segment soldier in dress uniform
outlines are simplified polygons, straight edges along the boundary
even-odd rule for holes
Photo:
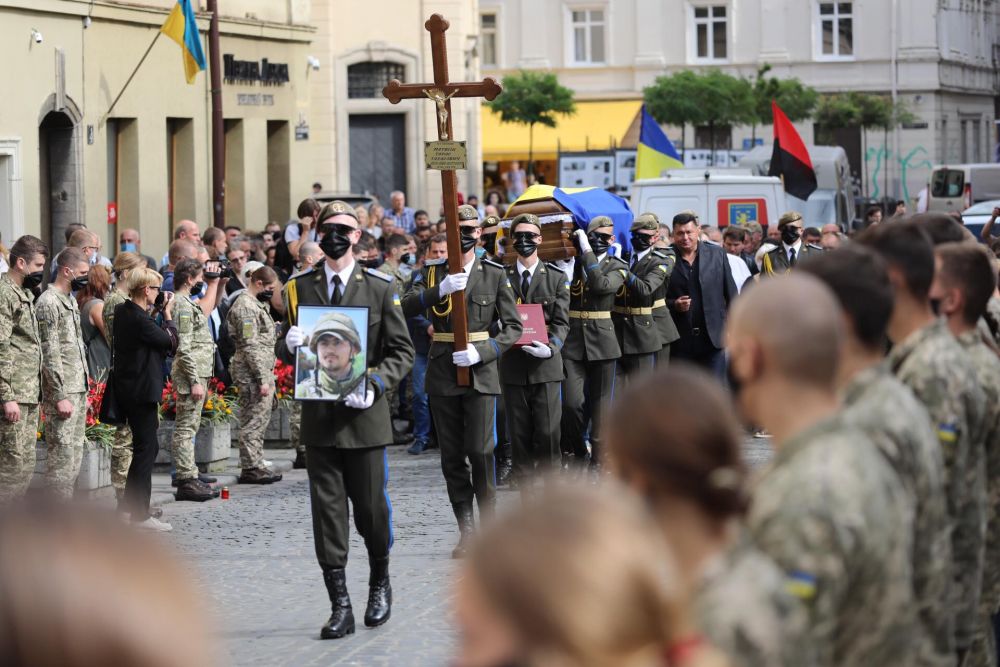
[[[612,318],[622,353],[617,370],[624,376],[633,376],[653,370],[660,354],[665,346],[662,327],[654,318],[654,308],[659,307],[663,313],[662,321],[673,321],[666,309],[665,295],[667,282],[673,267],[673,258],[662,251],[653,247],[659,235],[659,222],[655,215],[647,213],[637,217],[631,225],[631,237],[633,253],[629,261],[629,273],[625,284],[621,287],[616,295]]]
[[[148,265],[140,254],[129,252],[120,252],[115,257],[113,268],[115,283],[114,287],[106,297],[102,311],[102,317],[104,325],[104,334],[110,349],[114,351],[113,338],[113,326],[115,309],[129,298],[126,289],[129,272],[138,268],[144,268]],[[111,481],[117,498],[120,504],[124,496],[126,480],[132,457],[132,433],[129,425],[125,424],[116,428],[110,455],[111,471]]]
[[[655,214],[646,212],[636,218],[636,223],[642,222],[648,231],[648,224],[651,220],[657,225],[657,234],[653,249],[665,262],[666,270],[666,278],[660,288],[653,293],[652,314],[655,326],[660,333],[662,346],[656,357],[656,364],[666,366],[669,362],[672,343],[680,339],[680,335],[666,302],[666,295],[670,277],[676,264],[676,252],[672,246],[661,247],[664,240],[669,243],[673,240],[669,235],[669,226],[663,224]],[[662,236],[665,229],[668,235],[665,240]]]
[[[427,310],[434,329],[425,386],[441,452],[442,468],[461,537],[452,554],[455,558],[464,556],[468,539],[474,529],[473,499],[477,500],[481,519],[493,515],[496,499],[495,461],[494,457],[496,404],[501,392],[497,361],[520,337],[522,328],[516,308],[514,293],[503,265],[475,257],[481,233],[478,214],[475,208],[464,204],[458,211],[464,272],[451,275],[445,263],[426,266],[415,275],[403,302],[403,311],[409,318]],[[454,329],[451,317],[453,293],[464,290],[468,316],[468,348],[463,351],[454,351]],[[462,387],[457,384],[456,366],[469,368],[470,386]],[[490,330],[498,320],[501,326],[495,336],[490,337]]]
[[[305,333],[297,324],[300,305],[339,305],[369,308],[367,340],[367,379],[363,392],[352,392],[342,401],[307,401],[302,404],[301,437],[306,446],[315,550],[332,605],[332,614],[321,630],[322,639],[340,638],[355,631],[355,623],[345,575],[350,532],[348,499],[352,507],[355,524],[366,545],[370,569],[368,602],[364,618],[365,626],[376,627],[390,619],[392,596],[388,567],[393,538],[388,483],[388,465],[385,447],[393,442],[389,405],[385,394],[409,372],[413,362],[413,350],[400,303],[398,284],[392,277],[376,270],[362,268],[354,259],[351,249],[362,237],[355,209],[343,201],[332,201],[319,212],[317,226],[323,236],[320,245],[326,259],[322,264],[289,280],[283,294],[288,319],[284,334],[277,344],[277,352],[285,363],[294,363],[295,350],[307,341]]]
[[[626,262],[606,252],[614,240],[613,220],[605,216],[598,216],[588,223],[587,231],[576,230],[575,239],[580,252],[575,259],[570,289],[571,298],[569,314],[570,328],[562,352],[565,373],[561,440],[563,453],[573,453],[581,463],[587,454],[584,436],[588,421],[590,422],[591,466],[595,467],[599,464],[600,416],[602,405],[613,398],[616,360],[622,355],[611,318],[615,296],[626,283],[629,274]]]
[[[805,243],[801,240],[804,224],[802,215],[795,211],[790,211],[783,214],[778,220],[778,229],[781,236],[781,244],[765,254],[762,259],[761,275],[766,276],[787,273],[802,259],[811,254],[824,252],[820,246]]]
[[[540,304],[544,313],[548,342],[536,341],[519,349],[513,348],[504,353],[499,363],[508,428],[513,451],[514,480],[524,489],[537,465],[544,470],[553,465],[558,468],[560,460],[561,383],[565,375],[560,352],[569,329],[569,281],[559,267],[541,262],[536,251],[542,240],[541,229],[537,215],[521,214],[514,218],[510,227],[514,250],[519,255],[514,264],[507,267],[507,274],[518,304]]]
[[[35,306],[42,357],[42,379],[43,417],[45,421],[45,439],[48,451],[45,477],[48,488],[61,498],[68,499],[72,497],[81,464],[85,439],[88,388],[86,355],[80,323],[79,308],[71,293],[86,286],[89,262],[83,250],[67,246],[56,258],[56,278],[38,299]]]
[[[281,480],[283,475],[274,472],[265,466],[263,456],[263,439],[273,408],[275,386],[273,372],[275,361],[276,326],[270,315],[268,306],[278,283],[277,274],[268,267],[260,267],[249,276],[246,289],[235,299],[227,315],[228,330],[236,348],[230,367],[231,374],[239,390],[239,436],[241,473],[238,483],[255,484],[270,484]]]
[[[843,417],[835,386],[844,327],[835,297],[813,276],[793,275],[763,282],[737,299],[730,314],[727,345],[737,402],[745,418],[774,434],[775,460],[755,484],[747,524],[752,542],[779,565],[791,579],[789,588],[808,610],[807,638],[815,648],[819,665],[913,665],[913,633],[917,630],[912,588],[912,503],[897,475],[872,440]]]
[[[25,493],[35,468],[35,447],[39,417],[39,401],[41,394],[41,372],[42,358],[37,320],[33,306],[33,290],[39,287],[43,279],[48,250],[44,243],[36,237],[24,235],[15,242],[9,253],[9,269],[0,276],[0,400],[3,404],[3,418],[0,422],[0,503],[19,498]]]
[[[800,271],[818,278],[834,292],[847,324],[840,360],[839,387],[846,421],[865,432],[875,443],[892,467],[910,498],[914,511],[913,521],[914,537],[912,552],[914,598],[921,630],[913,636],[914,664],[929,667],[954,664],[954,642],[950,609],[944,602],[951,587],[951,563],[950,522],[947,515],[942,454],[927,411],[908,388],[892,375],[884,359],[884,341],[893,306],[893,292],[884,262],[870,249],[855,245],[817,255],[802,263]]]
[[[195,302],[191,297],[200,295],[206,286],[203,265],[198,260],[183,259],[174,267],[175,300],[173,313],[178,333],[178,345],[171,373],[174,388],[177,392],[175,426],[171,443],[171,454],[176,471],[176,500],[201,502],[212,499],[216,495],[208,480],[215,481],[212,477],[202,478],[195,462],[194,440],[199,429],[208,387],[214,368],[216,346],[208,326],[208,319],[200,302]],[[214,305],[215,289],[201,299]],[[219,277],[211,279],[217,287]]]

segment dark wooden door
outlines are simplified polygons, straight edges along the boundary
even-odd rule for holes
[[[384,205],[388,205],[390,193],[395,190],[406,192],[405,122],[403,114],[352,114],[350,118],[349,125],[351,192],[360,194],[367,193],[377,196]]]

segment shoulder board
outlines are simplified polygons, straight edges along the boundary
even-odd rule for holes
[[[629,265],[624,260],[616,256],[609,255],[607,259],[612,260],[618,262],[618,263],[627,267]]]
[[[314,266],[304,270],[289,277],[289,280],[292,280],[309,275],[318,270]]]
[[[552,270],[562,272],[562,268],[558,265],[553,262],[544,262],[545,266]]]
[[[394,279],[394,277],[390,275],[375,269],[370,268],[366,268],[365,273],[374,277],[378,278],[387,282],[392,282]]]
[[[822,252],[824,250],[822,247],[812,243],[808,243],[810,244],[806,244],[809,249]]]
[[[670,259],[675,258],[675,254],[672,250],[664,249],[652,249],[651,252],[653,255],[664,259]]]
[[[490,259],[481,259],[482,264],[491,266],[495,268],[503,269],[505,268],[503,264]]]

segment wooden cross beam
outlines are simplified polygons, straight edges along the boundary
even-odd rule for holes
[[[430,34],[434,82],[405,84],[396,79],[390,81],[382,91],[385,98],[395,105],[404,99],[429,99],[436,104],[438,137],[441,142],[453,139],[451,105],[451,97],[480,97],[493,101],[502,91],[502,87],[495,79],[488,77],[481,82],[449,82],[445,33],[451,24],[439,14],[433,14],[425,23],[425,28]],[[443,170],[441,173],[445,215],[449,273],[459,273],[464,270],[458,225],[457,180],[455,170]],[[454,293],[452,300],[452,327],[455,339],[454,348],[458,351],[468,349],[467,312],[464,291]],[[469,368],[458,369],[458,385],[470,386]]]

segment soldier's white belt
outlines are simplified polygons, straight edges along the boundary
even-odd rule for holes
[[[594,319],[610,319],[611,315],[611,311],[579,311],[569,310],[569,317],[573,319],[581,319],[585,320]]]
[[[488,340],[490,339],[489,332],[482,331],[478,332],[472,332],[468,333],[467,338],[468,342],[480,342]],[[455,337],[454,333],[434,333],[432,337],[433,342],[455,343]]]
[[[666,307],[665,299],[659,299],[652,304],[652,306],[646,307],[627,307],[615,306],[612,311],[617,314],[628,315],[651,315],[654,309],[662,307]]]

